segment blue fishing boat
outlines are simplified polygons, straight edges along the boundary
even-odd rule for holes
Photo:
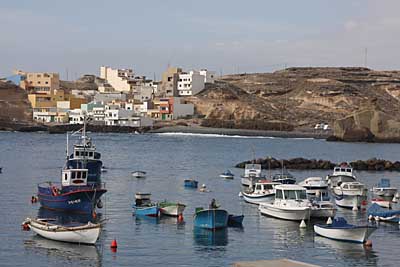
[[[228,223],[228,213],[226,210],[214,208],[209,209],[197,208],[196,207],[196,212],[194,216],[194,226],[196,227],[208,229],[215,229],[226,228]]]
[[[42,207],[55,210],[84,213],[92,213],[96,207],[102,208],[101,196],[106,193],[105,184],[101,182],[101,172],[102,162],[100,153],[96,152],[96,148],[92,143],[90,138],[86,134],[86,118],[83,129],[77,132],[81,132],[80,142],[74,145],[73,152],[70,156],[68,150],[68,133],[67,136],[67,158],[66,163],[61,173],[61,183],[53,182],[46,182],[38,184],[38,198]]]
[[[398,223],[400,222],[400,210],[391,210],[385,209],[379,206],[378,204],[374,203],[368,208],[367,213],[369,219],[378,221],[382,221]]]
[[[188,179],[184,180],[184,186],[188,188],[198,188],[198,181],[197,181],[193,179]]]
[[[244,215],[235,215],[229,214],[228,219],[228,226],[231,227],[240,227],[242,226],[243,218],[244,220]]]
[[[151,194],[149,193],[141,193],[139,192],[135,194],[135,202],[132,206],[133,210],[133,215],[139,216],[158,217],[160,216],[160,212],[159,205],[156,203],[152,203],[150,199]]]

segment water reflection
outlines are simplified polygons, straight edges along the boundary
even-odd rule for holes
[[[332,249],[342,258],[346,260],[351,259],[356,261],[360,261],[367,260],[369,266],[373,266],[377,264],[377,256],[375,252],[374,252],[372,248],[367,248],[362,244],[347,242],[333,240],[319,236],[314,236],[314,240],[316,248],[320,246],[326,247]]]
[[[36,235],[29,240],[25,240],[24,245],[25,249],[32,252],[36,254],[44,254],[49,257],[54,257],[56,261],[73,261],[75,264],[77,260],[84,266],[102,266],[101,258],[101,254],[96,246],[81,245],[61,242],[46,239]]]
[[[222,229],[214,230],[210,230],[197,227],[194,227],[193,234],[194,232],[194,240],[197,245],[204,246],[226,246],[228,243],[228,231],[226,228]]]

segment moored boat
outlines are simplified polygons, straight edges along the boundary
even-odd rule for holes
[[[306,193],[306,189],[302,187],[297,185],[292,185],[287,184],[283,185],[279,185],[275,186],[275,200],[271,203],[260,203],[259,210],[261,214],[270,216],[281,219],[292,220],[308,220],[310,217],[310,203],[307,197]]]
[[[369,219],[373,219],[377,221],[384,221],[389,222],[400,223],[400,210],[389,210],[385,209],[378,205],[379,204],[374,203],[368,208],[367,213]]]
[[[198,188],[198,181],[193,179],[187,179],[185,180],[184,181],[184,187],[191,188]]]
[[[244,216],[245,215],[237,215],[229,214],[228,217],[228,226],[231,227],[241,227],[243,222]]]
[[[287,168],[282,168],[281,172],[276,174],[272,176],[272,180],[273,182],[277,182],[283,184],[295,184],[296,182],[296,178],[285,169]]]
[[[372,197],[371,202],[373,205],[374,203],[380,206],[381,207],[391,209],[392,204],[391,200],[387,200],[382,198],[373,198]]]
[[[352,182],[356,181],[356,177],[353,171],[353,169],[350,165],[346,163],[343,163],[339,166],[335,166],[332,174],[327,176],[326,179],[328,184],[331,189],[339,185],[344,182]]]
[[[371,191],[372,191],[374,195],[381,197],[388,197],[393,198],[397,192],[397,188],[391,186],[390,183],[390,181],[391,180],[382,178],[378,184],[374,185]]]
[[[89,244],[93,245],[97,240],[100,234],[101,230],[101,224],[96,224],[89,222],[85,225],[71,226],[60,225],[52,223],[50,219],[32,219],[28,218],[22,223],[29,226],[29,228],[39,235],[45,238],[57,241],[84,244]]]
[[[336,205],[341,207],[348,208],[360,208],[363,203],[367,201],[367,191],[368,191],[365,187],[365,185],[359,182],[344,182],[339,185],[333,188],[333,192],[335,199]]]
[[[210,209],[197,208],[194,217],[194,226],[196,227],[208,229],[217,229],[226,228],[228,223],[228,213],[226,210],[214,208]]]
[[[279,183],[273,182],[266,180],[258,180],[260,181],[256,182],[254,186],[250,186],[246,191],[246,189],[241,192],[241,194],[246,202],[253,204],[259,204],[260,202],[264,202],[269,201],[274,199],[275,193],[275,186],[281,184]]]
[[[297,184],[303,187],[307,189],[306,190],[307,194],[311,195],[315,195],[317,191],[326,190],[328,189],[328,184],[320,177],[309,177],[302,181]]]
[[[145,178],[146,176],[146,172],[144,171],[134,171],[130,174],[134,177],[137,178]]]
[[[105,184],[101,182],[101,168],[102,166],[101,155],[96,149],[90,138],[86,134],[86,117],[80,138],[81,141],[74,145],[72,154],[68,154],[68,133],[67,136],[67,158],[66,163],[61,172],[61,183],[50,182],[40,183],[38,186],[38,199],[42,207],[50,209],[83,213],[92,213],[96,207],[102,207],[100,197],[108,191],[105,188]]]
[[[234,174],[229,170],[225,171],[225,172],[220,174],[219,176],[222,178],[229,179],[234,179]]]
[[[241,182],[243,186],[248,187],[255,184],[256,181],[260,180],[265,179],[265,176],[262,175],[262,169],[261,164],[257,164],[251,163],[253,164],[245,164],[245,171],[243,176],[241,176]]]
[[[336,240],[343,241],[360,243],[364,243],[368,238],[376,229],[376,227],[372,227],[367,225],[363,226],[359,226],[348,224],[346,220],[342,217],[338,217],[333,220],[332,224],[318,224],[314,225],[314,229],[315,233],[321,236]]]
[[[177,217],[182,214],[186,206],[185,204],[173,202],[163,201],[158,203],[160,211],[161,214],[164,215],[170,216]]]
[[[158,203],[152,203],[150,199],[151,194],[149,193],[143,193],[139,192],[135,194],[135,202],[132,206],[133,210],[133,215],[139,216],[158,217],[159,217],[160,213]]]

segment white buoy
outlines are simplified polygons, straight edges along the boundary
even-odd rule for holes
[[[354,206],[353,206],[352,210],[354,211],[358,211],[358,206],[356,205]]]
[[[329,224],[327,225],[332,224],[332,220],[331,217],[328,217],[326,224]]]
[[[370,214],[368,217],[369,220],[372,220],[373,218],[372,214],[371,216]]]
[[[243,196],[242,192],[239,192],[238,196],[241,197]]]
[[[379,216],[375,216],[375,220],[377,221],[381,221],[380,220]]]
[[[306,228],[307,226],[304,220],[302,220],[300,224],[300,228]]]

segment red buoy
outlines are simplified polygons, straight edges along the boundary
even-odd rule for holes
[[[184,221],[183,215],[181,214],[179,214],[178,217],[178,222],[181,223]]]
[[[365,200],[363,200],[361,204],[364,206],[365,206],[369,203]]]
[[[368,247],[372,247],[372,241],[371,240],[367,240],[364,244],[364,246]]]
[[[29,224],[28,223],[24,223],[22,226],[22,230],[25,231],[29,231],[30,229]]]
[[[115,238],[111,243],[110,249],[111,247],[111,249],[116,251],[117,247],[117,242]]]
[[[97,214],[94,210],[92,214],[93,219],[96,219],[97,218]]]

